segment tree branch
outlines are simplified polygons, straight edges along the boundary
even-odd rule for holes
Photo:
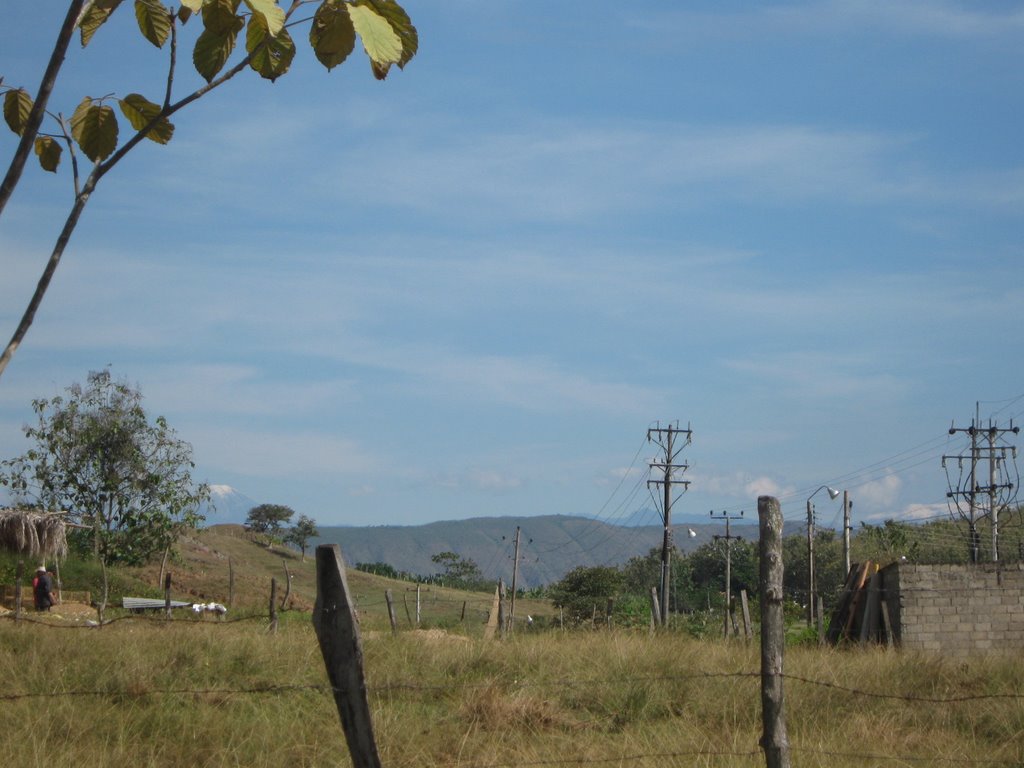
[[[0,212],[1,214],[19,181],[45,113],[47,103],[53,89],[76,25],[86,0],[72,0],[59,34],[41,84],[14,156],[7,172],[0,186]]]

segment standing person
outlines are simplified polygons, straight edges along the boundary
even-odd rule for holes
[[[49,611],[51,606],[56,603],[56,597],[53,591],[53,582],[51,577],[43,565],[37,569],[34,585],[35,606],[38,611]]]

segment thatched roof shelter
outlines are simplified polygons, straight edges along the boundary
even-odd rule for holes
[[[45,512],[35,509],[0,508],[0,548],[33,557],[52,559],[62,559],[67,555],[66,519],[63,513]]]

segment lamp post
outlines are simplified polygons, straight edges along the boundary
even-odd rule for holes
[[[815,535],[814,524],[814,510],[811,500],[820,490],[827,490],[830,499],[834,500],[839,495],[838,491],[826,485],[822,485],[809,496],[806,503],[807,517],[808,563],[808,594],[807,619],[809,628],[814,625],[816,593],[816,586],[814,560],[814,539]]]

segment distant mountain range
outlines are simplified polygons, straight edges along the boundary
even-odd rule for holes
[[[320,543],[338,543],[350,568],[360,563],[386,563],[397,570],[428,577],[441,569],[430,557],[446,551],[475,561],[486,578],[511,581],[516,528],[520,529],[520,563],[518,584],[528,588],[553,583],[577,566],[620,566],[634,557],[647,555],[652,549],[661,550],[664,531],[659,511],[643,508],[626,517],[608,521],[580,516],[554,515],[530,517],[484,517],[407,526],[318,526],[320,535],[309,543],[311,548]],[[202,509],[207,525],[243,523],[257,502],[229,485],[211,485],[211,502]],[[713,536],[724,533],[722,521],[693,522],[692,516],[684,516],[673,524],[674,544],[685,553],[713,540]],[[732,525],[732,534],[752,540],[758,539],[757,520]],[[795,522],[785,527],[794,531],[800,530]]]
[[[320,536],[310,544],[337,543],[349,567],[362,563],[384,562],[398,570],[425,576],[437,573],[441,568],[430,560],[433,555],[449,551],[476,562],[485,577],[511,582],[516,528],[520,529],[518,585],[527,588],[553,583],[577,566],[622,565],[633,557],[646,555],[653,549],[661,550],[664,530],[662,526],[633,526],[610,525],[590,518],[559,515],[549,516],[480,518],[436,522],[417,526],[319,527]],[[673,527],[675,544],[684,553],[712,540],[714,535],[724,532],[722,524],[684,524]],[[757,538],[757,525],[747,524],[732,526],[734,535]]]

